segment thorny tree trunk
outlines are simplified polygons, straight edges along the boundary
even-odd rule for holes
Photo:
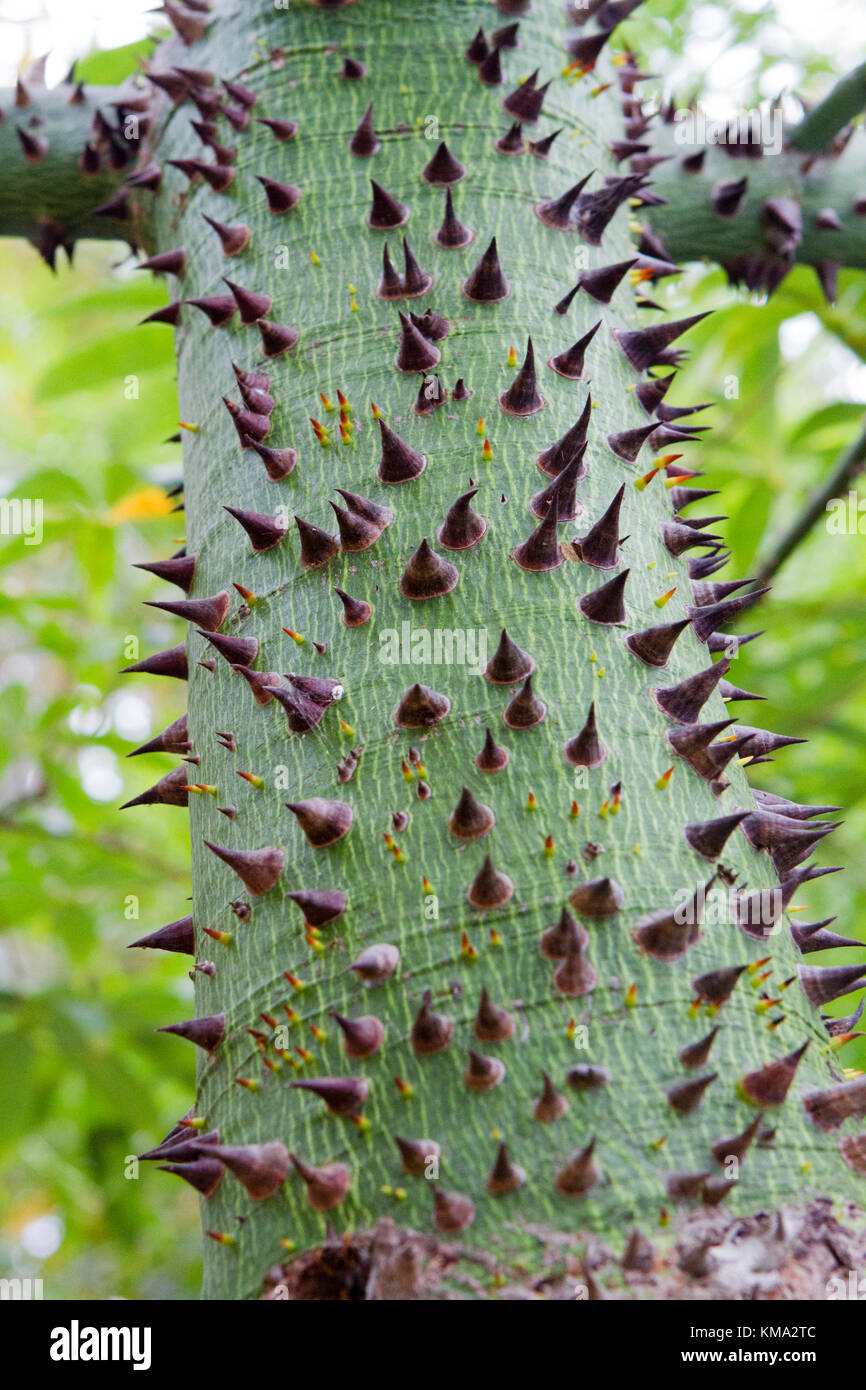
[[[695,467],[699,436],[679,438],[648,370],[676,365],[681,345],[636,298],[670,269],[640,227],[653,212],[639,149],[622,184],[607,146],[644,133],[632,64],[612,66],[607,45],[595,76],[575,77],[625,5],[601,6],[592,24],[575,27],[553,0],[534,5],[382,0],[345,5],[226,3],[166,8],[191,41],[164,46],[154,66],[180,104],[155,108],[148,156],[162,171],[109,209],[168,262],[184,440],[186,558],[169,568],[188,593],[189,722],[154,755],[194,753],[154,798],[184,804],[192,781],[193,918],[156,942],[195,951],[195,1022],[176,1028],[203,1046],[194,1108],[159,1156],[203,1189],[206,1297],[256,1297],[269,1268],[337,1233],[396,1220],[534,1268],[537,1229],[597,1231],[621,1250],[634,1223],[650,1234],[668,1214],[721,1200],[734,1212],[856,1191],[830,1123],[813,1124],[802,1097],[841,1078],[815,1003],[844,995],[855,982],[805,965],[779,909],[801,881],[820,823],[766,797],[757,808],[740,762],[773,750],[777,740],[733,719],[737,642],[720,630],[738,611],[704,581],[725,558],[676,471]],[[748,164],[761,203],[738,236],[712,206],[711,178],[677,174],[698,225],[725,225],[727,242],[706,247],[763,283],[803,251],[791,229],[796,157]],[[39,218],[8,228],[54,244],[93,229],[39,186]],[[169,162],[202,157],[201,133],[223,146],[225,189]],[[50,141],[81,112],[56,100],[27,170],[61,154]],[[826,258],[863,264],[850,192],[830,252]],[[754,902],[728,893],[765,889],[782,879],[769,925],[736,924]],[[447,180],[468,244],[442,246]],[[563,522],[538,529],[556,471],[577,458],[556,496]],[[593,276],[569,299],[580,275],[633,260],[642,275]],[[514,24],[487,57],[474,32]],[[688,900],[716,874],[701,927]],[[856,1081],[836,1104],[840,1115],[864,1112]],[[387,191],[373,206],[388,230],[370,228],[371,177]],[[292,1085],[337,1077],[329,1098]],[[416,256],[405,298],[402,235]],[[673,234],[669,162],[661,221]],[[202,215],[239,232],[226,246]],[[382,296],[383,246],[397,265]],[[498,645],[503,628],[532,661]],[[418,331],[397,316],[433,312]],[[586,178],[582,197],[550,204]],[[205,85],[211,70],[241,88]],[[522,360],[531,339],[538,382]],[[161,663],[183,675],[182,653]],[[471,508],[448,510],[472,489]]]

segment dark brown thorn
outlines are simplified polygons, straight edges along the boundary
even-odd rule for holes
[[[395,300],[403,298],[405,294],[403,280],[393,265],[388,244],[386,241],[383,245],[383,270],[376,292],[378,297],[384,300]]]
[[[426,458],[403,441],[380,417],[378,421],[381,436],[382,450],[377,475],[380,482],[392,485],[401,484],[412,480],[420,475],[426,466]]]
[[[510,685],[521,682],[535,670],[535,661],[531,656],[514,643],[503,627],[497,650],[488,662],[484,673],[485,677],[490,683],[498,685]]]
[[[536,71],[503,100],[503,108],[510,115],[524,123],[534,124],[540,118],[545,97],[550,84],[549,82],[540,87],[535,83]]]
[[[258,639],[224,635],[217,632],[210,632],[199,629],[199,634],[208,640],[215,649],[232,665],[239,665],[250,667],[257,658],[259,647]]]
[[[864,975],[866,968],[862,963],[850,965],[825,966],[797,965],[797,973],[801,990],[808,1001],[815,1009],[866,986]]]
[[[374,103],[370,102],[349,142],[350,153],[357,157],[366,158],[373,156],[381,150],[382,142],[374,129],[372,115]]]
[[[581,289],[597,302],[608,305],[616,289],[629,270],[636,264],[636,257],[624,261],[581,273],[578,283]]]
[[[549,359],[548,366],[559,375],[570,380],[580,380],[584,378],[584,366],[586,350],[601,325],[600,319],[590,330],[565,351]]]
[[[437,533],[437,539],[441,545],[451,550],[463,550],[476,546],[487,531],[487,522],[473,510],[471,504],[479,489],[474,488],[459,497],[449,510],[443,524]]]
[[[439,246],[445,249],[459,249],[471,243],[475,237],[475,233],[461,222],[454,211],[453,200],[450,187],[446,191],[444,218],[435,235],[434,239]]]
[[[223,1164],[216,1158],[199,1157],[190,1161],[180,1163],[170,1162],[158,1165],[160,1171],[164,1171],[181,1177],[205,1198],[212,1196],[222,1180],[224,1169]]]
[[[742,965],[723,968],[705,973],[692,979],[691,984],[696,996],[703,1002],[719,1007],[727,1001],[747,966]]]
[[[311,570],[323,566],[339,552],[340,546],[338,539],[313,524],[295,515],[294,517],[300,540],[300,563],[305,570]]]
[[[495,817],[490,807],[478,802],[468,788],[464,786],[455,808],[449,817],[448,824],[451,834],[457,838],[466,840],[479,838],[489,833],[495,823]]]
[[[498,1058],[480,1054],[473,1050],[469,1050],[469,1063],[464,1072],[463,1078],[466,1089],[473,1091],[486,1091],[498,1085],[504,1079],[506,1072],[505,1064]]]
[[[745,197],[748,186],[748,179],[744,177],[738,180],[723,180],[715,184],[711,192],[710,199],[713,209],[718,216],[725,217],[732,217],[739,211]]]
[[[526,540],[518,544],[511,552],[511,557],[522,569],[532,572],[543,572],[557,569],[564,562],[557,533],[557,525],[556,508],[549,508],[547,516],[541,520]]]
[[[399,1151],[404,1171],[413,1176],[428,1176],[429,1172],[438,1166],[436,1162],[440,1153],[440,1146],[434,1141],[427,1139],[408,1140],[395,1135],[394,1139]]]
[[[298,186],[283,184],[269,178],[256,175],[257,180],[264,189],[269,210],[273,215],[283,215],[288,213],[296,207],[301,197],[301,190]]]
[[[743,1077],[740,1083],[740,1091],[750,1103],[760,1108],[780,1106],[784,1103],[799,1064],[809,1045],[808,1039],[799,1048],[774,1062],[767,1063],[763,1068],[752,1072]]]
[[[652,435],[657,427],[654,421],[647,425],[609,434],[606,438],[607,445],[615,455],[624,462],[631,463],[635,462],[648,438]]]
[[[178,300],[170,303],[163,308],[155,311],[139,321],[139,326],[148,323],[165,324],[175,327],[180,323],[181,313],[183,301]]]
[[[205,839],[203,843],[238,875],[248,892],[253,896],[260,896],[275,886],[285,866],[285,854],[281,849],[272,846],[252,851],[242,851],[220,847]]]
[[[669,964],[681,959],[701,938],[700,930],[707,896],[715,880],[715,873],[708,882],[697,889],[689,900],[678,903],[674,909],[661,908],[648,914],[637,922],[632,932],[632,938],[642,953],[655,959]]]
[[[483,30],[480,26],[470,44],[465,51],[465,55],[468,61],[476,65],[480,64],[488,55],[490,49]]]
[[[175,647],[155,654],[120,670],[122,674],[137,672],[160,675],[183,680],[188,679],[188,666],[186,649],[184,644],[180,644]]]
[[[496,870],[493,866],[490,856],[486,855],[478,873],[467,891],[467,899],[472,906],[483,911],[489,911],[505,905],[514,894],[514,885],[507,875]]]
[[[192,916],[187,916],[145,935],[130,943],[128,948],[158,949],[167,951],[195,955],[195,937]]]
[[[588,395],[580,416],[572,427],[558,440],[537,456],[536,462],[541,471],[551,477],[556,478],[575,457],[579,460],[578,482],[588,471],[583,462],[587,440],[587,433],[592,407],[591,399]]]
[[[270,549],[285,539],[287,526],[283,516],[273,517],[263,514],[243,510],[224,505],[224,509],[242,526],[250,538],[253,552],[261,553]]]
[[[333,502],[328,502],[335,514],[340,536],[340,546],[344,552],[351,553],[363,551],[372,546],[380,537],[384,528],[374,524],[361,515],[342,508]]]
[[[506,1143],[500,1142],[495,1162],[487,1181],[487,1191],[494,1196],[501,1196],[516,1190],[526,1182],[526,1173],[524,1169],[513,1163],[509,1156]]]
[[[404,597],[417,601],[446,595],[456,587],[459,580],[459,572],[456,567],[433,551],[426,537],[407,563],[399,582],[399,588]]]
[[[375,181],[370,180],[373,193],[371,208],[367,218],[367,225],[373,230],[392,230],[405,224],[409,218],[409,208],[397,200]]]
[[[707,311],[681,320],[660,323],[647,328],[628,332],[612,329],[612,335],[629,362],[637,372],[644,372],[660,360],[660,355],[680,336],[708,316]]]
[[[555,1180],[556,1191],[561,1195],[567,1197],[583,1195],[591,1190],[600,1180],[601,1176],[593,1160],[595,1141],[594,1138],[584,1149],[574,1153],[566,1165],[557,1172]]]
[[[480,80],[487,86],[501,85],[503,78],[500,51],[495,45],[486,54],[478,64],[478,72]]]
[[[332,1010],[330,1016],[335,1019],[343,1035],[343,1049],[346,1056],[352,1059],[362,1060],[374,1055],[381,1045],[384,1038],[385,1028],[381,1021],[373,1015],[364,1015],[353,1019],[347,1018]]]
[[[305,1184],[308,1202],[313,1209],[321,1211],[329,1210],[341,1204],[347,1195],[351,1185],[351,1174],[347,1166],[340,1163],[334,1163],[319,1167],[312,1167],[302,1162],[293,1152],[290,1156],[293,1165]]]
[[[450,712],[451,702],[446,695],[440,694],[417,682],[407,690],[402,697],[394,716],[394,722],[400,727],[409,729],[428,728],[442,719]]]
[[[537,141],[529,141],[529,151],[536,157],[542,159],[548,159],[552,147],[556,139],[562,134],[563,128],[559,128],[547,136]]]
[[[503,713],[503,719],[507,726],[513,729],[526,729],[534,727],[544,720],[547,710],[546,704],[534,693],[531,674],[529,675],[518,692],[512,695]]]
[[[698,1109],[708,1086],[717,1078],[718,1073],[712,1073],[707,1076],[679,1083],[666,1092],[668,1104],[680,1114],[689,1114]]]
[[[482,256],[463,283],[462,290],[464,296],[474,302],[487,303],[498,302],[506,298],[510,292],[510,287],[503,273],[499,258],[496,239],[494,236]]]
[[[689,625],[689,619],[685,618],[679,621],[653,627],[630,635],[625,639],[627,648],[646,665],[656,668],[662,668],[666,666],[671,651],[677,639]]]
[[[357,1116],[360,1112],[369,1092],[369,1083],[365,1078],[345,1077],[323,1077],[291,1083],[291,1088],[307,1090],[324,1102],[330,1114],[340,1116]]]
[[[514,122],[507,132],[497,138],[494,142],[494,148],[500,153],[507,156],[516,156],[525,154],[527,147],[522,134],[522,125],[518,122]]]
[[[271,429],[271,422],[269,416],[252,411],[238,405],[226,397],[222,397],[223,402],[231,416],[240,440],[241,447],[245,449],[250,447],[252,441],[261,442],[267,437]]]
[[[353,971],[358,978],[368,984],[379,984],[393,976],[399,963],[400,953],[397,947],[389,943],[379,942],[364,948],[357,957],[347,968]]]
[[[255,453],[259,456],[264,464],[267,475],[271,481],[281,481],[292,473],[297,463],[297,451],[290,447],[278,448],[269,447],[257,441],[250,440],[250,444]]]
[[[713,1157],[720,1166],[726,1167],[733,1158],[740,1164],[757,1136],[762,1123],[762,1116],[757,1115],[742,1133],[730,1138],[723,1138],[715,1141],[712,1147]]]
[[[696,723],[704,705],[730,668],[730,659],[723,659],[672,687],[655,687],[651,694],[661,710],[677,724],[687,725]]]
[[[258,705],[269,705],[274,697],[274,688],[279,686],[279,674],[275,671],[251,671],[249,667],[237,665],[232,667],[237,677],[242,675],[252,691]]]
[[[565,959],[576,952],[584,950],[589,945],[589,937],[585,927],[578,923],[566,907],[563,907],[558,921],[542,933],[539,944],[540,953],[549,960],[558,961]]]
[[[178,555],[163,561],[133,563],[133,567],[141,569],[177,586],[187,593],[192,586],[196,563],[196,556]]]
[[[285,893],[285,897],[295,903],[301,910],[305,923],[316,928],[320,928],[332,922],[345,911],[347,904],[346,893],[336,890],[297,890]]]
[[[437,149],[422,171],[422,177],[426,182],[436,185],[449,185],[457,182],[465,177],[466,169],[464,165],[451,154],[444,140],[438,145]]]
[[[568,1112],[569,1104],[565,1096],[556,1090],[547,1072],[542,1072],[543,1087],[541,1096],[535,1104],[533,1111],[533,1117],[538,1121],[544,1123],[550,1123]]]
[[[145,601],[145,606],[151,606],[178,617],[210,632],[216,632],[222,625],[227,615],[229,607],[229,591],[223,590],[218,594],[207,598],[170,601]]]
[[[290,120],[282,120],[263,118],[256,118],[258,123],[267,127],[278,141],[283,142],[293,139],[296,135],[298,130],[297,122]]]
[[[714,1042],[720,1028],[716,1025],[710,1032],[697,1042],[688,1045],[679,1052],[678,1057],[681,1064],[689,1070],[697,1070],[705,1065],[709,1057]]]
[[[410,1036],[410,1042],[415,1055],[430,1055],[444,1050],[450,1042],[454,1031],[454,1023],[452,1019],[433,1011],[431,1007],[432,993],[428,988],[423,994],[421,1006],[415,1017]]]
[[[188,753],[192,746],[188,736],[188,715],[183,714],[158,735],[131,751],[127,756],[132,757],[151,752],[166,752],[182,754]]]
[[[172,1034],[190,1041],[208,1052],[214,1052],[224,1038],[226,1023],[226,1014],[220,1013],[215,1015],[188,1020],[159,1028],[155,1031]]]
[[[479,1041],[488,1043],[504,1041],[513,1035],[515,1027],[515,1017],[505,1009],[493,1004],[486,988],[482,988],[479,1004],[474,1023],[474,1032]]]
[[[564,744],[563,751],[566,761],[576,767],[596,768],[602,764],[607,756],[605,748],[598,736],[595,713],[595,705],[594,700],[590,705],[585,725],[580,732]]]
[[[206,214],[202,213],[203,218],[218,236],[224,253],[227,257],[233,257],[241,253],[248,246],[251,236],[250,228],[244,223],[230,224],[220,223]]]
[[[224,193],[234,181],[237,172],[234,167],[207,163],[203,160],[186,158],[178,160],[171,159],[166,161],[168,165],[179,169],[191,182],[197,177],[203,178],[215,193]]]
[[[578,230],[575,214],[576,206],[586,184],[592,176],[592,171],[558,198],[536,205],[534,210],[539,219],[547,226],[554,229],[574,232]]]
[[[126,809],[140,805],[167,805],[184,806],[188,805],[187,763],[195,759],[186,759],[185,764],[172,770],[151,787],[119,808]],[[139,752],[149,751],[145,745]]]
[[[603,918],[611,916],[619,911],[625,900],[623,891],[619,884],[608,877],[604,877],[586,881],[575,888],[569,896],[569,902],[580,915],[592,918]]]
[[[575,456],[545,489],[533,495],[530,501],[530,509],[535,516],[542,518],[552,509],[558,523],[574,520],[582,509],[576,498],[576,485],[581,476],[581,471],[583,464],[582,456]]]
[[[624,598],[624,593],[630,570],[626,569],[614,576],[599,587],[583,596],[579,602],[579,610],[588,620],[598,624],[609,625],[617,625],[626,622],[626,612]]]
[[[730,834],[746,818],[748,811],[737,812],[702,823],[694,823],[686,825],[683,832],[687,843],[698,853],[707,860],[714,861],[719,857]]]
[[[155,273],[166,273],[178,276],[182,274],[187,260],[185,248],[180,247],[171,250],[159,253],[137,264],[136,270],[150,270]]]
[[[261,339],[263,353],[266,358],[272,359],[280,356],[294,347],[297,343],[299,336],[298,330],[290,326],[275,324],[269,321],[263,320],[256,323]]]
[[[286,803],[287,807],[295,816],[309,844],[314,848],[324,848],[339,840],[349,833],[353,820],[352,808],[345,802],[314,797],[301,802]]]
[[[426,293],[432,286],[434,277],[428,272],[422,270],[417,261],[405,236],[402,239],[404,258],[403,290],[407,297],[418,297]]]
[[[499,396],[499,403],[504,413],[520,416],[527,416],[537,413],[546,407],[546,403],[538,389],[532,338],[529,336],[523,363],[510,387]]]
[[[237,304],[231,295],[211,296],[190,298],[184,301],[204,313],[213,327],[219,327],[229,321],[237,311]]]
[[[395,364],[398,370],[406,374],[427,373],[441,361],[441,351],[427,340],[404,313],[400,312],[400,335]]]

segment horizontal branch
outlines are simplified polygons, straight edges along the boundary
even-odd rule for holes
[[[763,141],[763,157],[749,156],[747,144],[703,142],[712,129],[699,113],[689,112],[674,124],[652,123],[652,154],[666,157],[653,171],[652,192],[665,200],[664,204],[642,210],[641,218],[662,241],[670,257],[677,261],[708,259],[722,263],[734,281],[745,281],[752,289],[774,289],[790,265],[804,263],[814,266],[829,298],[833,299],[836,267],[866,268],[866,207],[861,196],[866,188],[866,137],[858,130],[841,151],[818,159],[792,152],[782,141],[781,116],[770,111],[757,126]]]
[[[802,153],[814,153],[826,148],[838,133],[866,107],[866,61],[835,85],[821,103],[805,116],[791,137],[791,147]]]
[[[144,149],[150,140],[154,112],[160,109],[149,87],[87,87],[66,83],[49,90],[43,84],[19,85],[15,90],[0,93],[0,235],[24,237],[32,242],[52,268],[58,246],[70,253],[78,239],[125,240],[136,246],[145,240],[150,193],[123,188],[124,181],[147,157]]]

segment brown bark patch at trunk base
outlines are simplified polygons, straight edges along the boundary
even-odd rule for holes
[[[490,1252],[477,1251],[402,1227],[386,1216],[371,1230],[346,1233],[282,1266],[276,1264],[264,1275],[264,1301],[451,1301],[473,1299],[584,1301],[645,1299],[673,1301],[753,1301],[832,1300],[849,1296],[850,1272],[866,1268],[866,1214],[848,1202],[837,1216],[839,1204],[823,1196],[802,1207],[757,1212],[748,1218],[733,1218],[722,1210],[703,1208],[675,1220],[667,1230],[643,1232],[654,1255],[651,1269],[623,1269],[623,1258],[594,1236],[531,1227],[528,1232],[538,1241],[538,1257],[515,1264]]]

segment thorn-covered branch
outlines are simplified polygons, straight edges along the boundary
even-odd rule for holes
[[[52,270],[60,247],[71,257],[75,242],[81,238],[124,240],[136,246],[145,242],[149,194],[158,184],[158,172],[148,177],[146,150],[161,99],[151,86],[87,87],[71,78],[49,91],[40,80],[19,80],[14,90],[0,93],[0,235],[21,236],[32,242]]]
[[[829,302],[835,299],[837,270],[842,267],[866,268],[866,136],[859,130],[821,156],[798,154],[783,138],[780,113],[754,113],[754,121],[734,123],[724,132],[690,109],[650,126],[652,158],[665,160],[654,167],[652,193],[663,202],[642,210],[642,218],[673,261],[709,259],[721,263],[733,283],[743,283],[751,290],[773,292],[794,264],[812,264]]]
[[[848,123],[861,113],[866,107],[866,63],[865,61],[834,86],[823,101],[807,114],[792,135],[790,143],[794,149],[802,153],[815,153],[828,147]]]

